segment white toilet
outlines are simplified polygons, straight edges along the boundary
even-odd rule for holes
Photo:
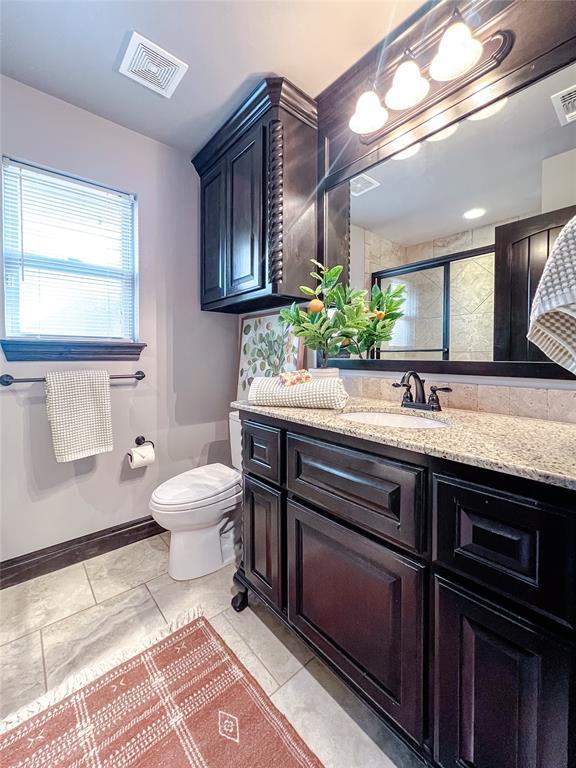
[[[173,579],[182,580],[197,578],[218,570],[234,560],[234,527],[227,524],[230,514],[242,501],[241,448],[241,424],[238,412],[234,411],[229,414],[230,441],[233,469],[217,462],[187,471],[172,478],[158,486],[151,496],[149,508],[154,519],[171,533],[169,564],[169,574]]]

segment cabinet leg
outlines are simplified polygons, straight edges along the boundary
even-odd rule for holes
[[[240,612],[244,610],[248,605],[248,590],[246,587],[242,587],[242,589],[233,597],[231,601],[231,605],[236,612]]]
[[[231,599],[231,605],[236,612],[241,612],[248,606],[248,590],[247,588],[238,577],[238,572],[235,572],[233,578],[234,584],[239,588],[239,592]]]

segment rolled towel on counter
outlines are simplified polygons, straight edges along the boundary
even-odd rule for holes
[[[251,405],[284,407],[330,409],[341,409],[345,407],[349,397],[341,378],[314,379],[305,383],[287,387],[280,381],[279,377],[256,377],[251,384],[248,396],[248,401]]]

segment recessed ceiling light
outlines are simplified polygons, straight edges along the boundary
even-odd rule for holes
[[[426,140],[430,142],[434,142],[441,141],[453,135],[459,128],[459,124],[456,123],[448,127],[429,136]]]
[[[394,155],[393,154],[393,159],[406,159],[411,157],[418,153],[420,149],[420,143],[417,143],[401,151]]]
[[[504,108],[508,101],[508,96],[502,99],[469,116],[467,120],[476,121],[482,120],[492,116],[496,114]]]
[[[482,217],[486,214],[486,210],[482,208],[472,208],[465,212],[462,216],[466,219],[474,219]]]

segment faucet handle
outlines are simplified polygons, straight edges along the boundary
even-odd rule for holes
[[[430,393],[428,397],[428,406],[433,410],[440,411],[441,407],[437,392],[451,392],[453,388],[449,387],[438,387],[433,384],[430,388]]]
[[[402,382],[398,383],[399,382],[395,382],[391,385],[396,388],[406,388],[402,400],[404,402],[413,402],[413,397],[411,391],[411,385],[407,383]]]

